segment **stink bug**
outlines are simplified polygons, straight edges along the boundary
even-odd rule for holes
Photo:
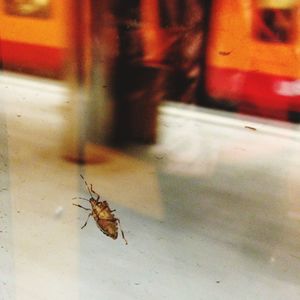
[[[82,175],[80,175],[83,180],[88,191],[90,195],[90,199],[80,197],[76,197],[72,199],[80,199],[85,200],[90,202],[91,208],[87,208],[82,206],[78,204],[72,204],[90,212],[86,221],[81,228],[82,230],[86,225],[91,215],[94,219],[97,225],[102,232],[113,239],[118,239],[118,225],[120,226],[120,230],[123,238],[127,246],[128,243],[121,228],[120,220],[114,216],[113,212],[116,211],[110,209],[109,205],[106,200],[101,201],[98,193],[93,190],[92,184],[88,185],[86,181]],[[93,194],[97,196],[97,198],[94,198]]]

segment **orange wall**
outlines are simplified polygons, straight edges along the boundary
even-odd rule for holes
[[[64,48],[68,46],[68,41],[66,38],[68,35],[68,31],[67,14],[69,10],[70,1],[64,0],[52,0],[51,7],[51,13],[50,18],[44,19],[29,17],[22,17],[7,15],[4,10],[4,0],[0,0],[0,21],[1,39],[3,40],[40,45],[41,46],[45,46],[59,48]]]
[[[252,71],[268,73],[275,75],[288,76],[300,78],[300,1],[298,1],[297,20],[299,19],[296,30],[296,38],[294,42],[290,44],[269,43],[265,43],[254,38],[251,31],[254,6],[255,1],[247,0],[214,0],[213,5],[210,29],[210,33],[207,64],[213,66],[223,68],[238,69],[244,71]],[[230,52],[230,55],[221,55],[220,52]]]

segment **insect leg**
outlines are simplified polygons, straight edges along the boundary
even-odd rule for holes
[[[128,245],[128,243],[125,237],[123,230],[122,231],[120,220],[117,218],[114,219],[118,222],[118,223],[120,227],[120,232],[121,230],[122,237],[125,242],[126,245]]]
[[[90,187],[91,191],[96,195],[97,195],[97,197],[96,201],[98,202],[99,198],[100,200],[100,195],[96,192],[93,190],[93,187],[91,183]]]
[[[87,220],[86,221],[82,227],[80,228],[82,229],[86,226],[88,221],[90,217],[91,215],[92,217],[92,213],[91,212],[88,216]]]
[[[75,204],[73,203],[74,206],[77,206],[85,210],[87,210],[91,211],[91,209],[87,208],[84,207],[78,204]]]

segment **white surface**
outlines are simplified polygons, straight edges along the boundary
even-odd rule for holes
[[[108,161],[80,167],[61,158],[62,134],[65,125],[64,112],[70,104],[67,92],[61,84],[48,80],[31,81],[33,78],[3,73],[0,80],[1,105],[0,124],[1,145],[0,184],[0,299],[90,299],[171,299],[300,299],[300,135],[298,126],[285,123],[262,121],[256,119],[199,109],[181,110],[176,106],[163,106],[160,119],[160,143],[151,147],[132,147],[124,153],[113,151]],[[86,194],[80,176],[81,172],[95,189],[106,198],[121,220],[129,245],[125,245],[122,239],[114,241],[101,234],[91,218],[85,230],[79,230],[86,218],[86,212],[72,205],[72,197]],[[256,131],[246,129],[245,125],[255,127]]]

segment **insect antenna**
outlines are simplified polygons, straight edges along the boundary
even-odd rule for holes
[[[90,201],[89,199],[81,197],[74,197],[71,199],[79,199],[83,200]]]
[[[80,176],[83,180],[88,191],[91,197],[92,199],[93,197],[91,190],[88,185],[85,179],[81,173]]]

